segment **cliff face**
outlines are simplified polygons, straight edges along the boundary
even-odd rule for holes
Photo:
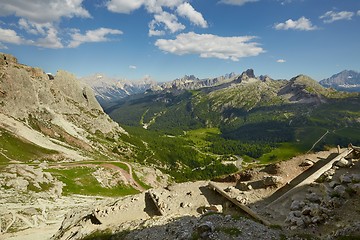
[[[57,72],[56,75],[47,74],[41,69],[19,64],[16,58],[10,55],[0,53],[0,130],[3,129],[15,136],[42,147],[60,152],[68,159],[83,159],[72,150],[63,146],[67,144],[80,150],[90,151],[103,149],[103,146],[96,141],[91,140],[99,136],[106,136],[117,140],[119,135],[126,132],[106,115],[97,101],[91,88],[78,81],[75,76],[62,70]]]
[[[54,124],[66,129],[66,125],[73,125],[78,128],[94,133],[98,130],[105,134],[110,133],[123,132],[123,130],[105,114],[99,104],[96,100],[93,92],[90,88],[76,80],[75,76],[64,71],[58,71],[55,76],[48,75],[40,69],[27,66],[18,63],[15,57],[5,54],[0,54],[0,113],[10,116],[13,118],[28,121],[29,117],[35,118],[40,121]]]

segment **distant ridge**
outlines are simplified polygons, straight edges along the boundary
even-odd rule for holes
[[[97,73],[93,75],[81,78],[80,77],[80,81],[85,83],[91,87],[94,90],[96,98],[102,106],[105,103],[112,102],[131,95],[145,92],[148,89],[152,87],[157,85],[157,83],[150,79],[144,79],[140,81],[132,81],[120,79],[117,79],[109,77],[104,74]]]
[[[345,70],[331,76],[330,78],[324,79],[319,82],[322,86],[326,87],[330,87],[341,91],[354,92],[360,92],[360,73],[352,70]]]

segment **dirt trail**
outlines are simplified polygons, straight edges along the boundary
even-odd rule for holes
[[[115,162],[104,163],[100,165],[97,165],[90,162],[83,163],[79,162],[72,163],[60,164],[60,163],[55,166],[52,166],[52,168],[56,167],[57,168],[65,168],[69,166],[74,167],[82,167],[80,166],[92,167],[101,166],[106,168],[115,170],[120,172],[130,184],[133,187],[137,190],[141,192],[147,190],[143,188],[133,177],[133,171],[132,167],[129,163],[121,161],[117,161]],[[111,163],[119,163],[123,164],[127,166],[129,170],[129,172],[113,164]]]
[[[105,163],[100,166],[102,166],[119,171],[121,172],[121,173],[133,187],[141,192],[145,191],[145,190],[138,182],[134,180],[133,176],[133,172],[132,167],[131,165],[125,162],[119,162],[126,165],[129,169],[129,173],[125,170],[121,168],[110,163]]]

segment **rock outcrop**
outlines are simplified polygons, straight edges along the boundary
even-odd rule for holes
[[[20,124],[25,124],[30,130],[37,131],[49,137],[57,139],[76,147],[90,151],[94,143],[89,140],[89,135],[105,135],[111,138],[117,139],[119,135],[126,132],[106,115],[97,101],[91,88],[78,81],[74,75],[62,70],[58,71],[55,75],[47,74],[39,68],[35,68],[19,64],[16,58],[10,55],[0,53],[0,112],[2,120],[0,127],[12,132],[15,136],[19,134],[19,130],[9,122],[16,121]],[[32,142],[31,138],[27,138],[28,141]]]
[[[40,69],[27,66],[18,63],[15,57],[5,54],[0,54],[0,88],[3,96],[0,99],[0,112],[16,119],[20,119],[25,120],[29,118],[29,115],[36,116],[42,116],[43,120],[48,120],[58,124],[63,120],[74,124],[79,128],[83,128],[93,133],[98,130],[104,133],[110,133],[121,132],[122,130],[117,124],[110,120],[94,97],[94,94],[91,88],[79,82],[74,75],[62,70],[58,71],[51,81],[49,75],[45,73]],[[66,119],[62,119],[64,115]]]

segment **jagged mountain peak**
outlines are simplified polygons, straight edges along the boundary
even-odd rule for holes
[[[80,81],[84,82],[92,87],[96,95],[97,100],[104,106],[107,103],[115,101],[133,94],[142,93],[146,90],[156,85],[157,84],[154,80],[149,77],[145,77],[145,78],[138,81],[131,81],[124,79],[117,79],[113,77],[109,77],[104,74],[97,73],[92,75],[85,77],[80,78]]]
[[[67,152],[64,147],[60,147],[46,139],[44,136],[40,137],[39,134],[43,134],[47,136],[61,139],[68,143],[87,150],[91,149],[92,142],[88,140],[88,136],[97,133],[108,134],[106,135],[116,137],[121,133],[125,132],[119,125],[111,120],[103,111],[96,99],[92,89],[80,81],[72,74],[62,70],[57,71],[55,75],[50,76],[41,69],[19,64],[14,56],[0,53],[0,117],[1,119],[0,128],[3,128],[17,136],[20,132],[24,132],[24,138],[38,145],[51,149],[59,150]],[[72,152],[65,157],[80,157]],[[15,127],[9,127],[14,124],[18,126]]]

